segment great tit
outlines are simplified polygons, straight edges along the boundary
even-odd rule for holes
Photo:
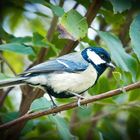
[[[7,80],[0,81],[0,88],[2,88],[6,86],[11,86],[15,85],[28,84],[30,85],[39,87],[47,92],[50,97],[53,104],[54,106],[55,104],[51,96],[55,97],[56,98],[67,98],[75,96],[82,98],[83,96],[79,95],[86,91],[91,87],[95,85],[98,79],[101,75],[106,69],[108,67],[114,68],[114,66],[111,62],[110,54],[104,49],[99,47],[89,47],[80,52],[76,52],[65,55],[57,58],[37,65],[25,71],[17,77]]]

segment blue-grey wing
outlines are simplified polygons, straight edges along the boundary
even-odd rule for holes
[[[78,54],[74,53],[73,55],[71,54],[60,57],[56,59],[45,62],[35,66],[24,72],[23,74],[38,73],[47,73],[57,71],[75,72],[79,71],[83,71],[88,67],[88,63],[82,58],[80,54]]]

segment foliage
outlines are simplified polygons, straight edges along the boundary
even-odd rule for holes
[[[108,69],[98,81],[96,85],[88,90],[89,94],[93,95],[105,92],[128,84],[140,80],[140,38],[140,2],[137,0],[102,0],[96,1],[86,0],[62,0],[58,1],[54,0],[21,0],[23,1],[2,0],[0,3],[0,55],[0,80],[13,76],[11,69],[18,74],[22,73],[26,69],[33,65],[58,56],[65,53],[72,52],[75,47],[77,51],[82,47],[90,46],[91,44],[95,44],[108,50],[116,67],[114,72]],[[140,119],[140,95],[139,97],[140,89],[133,90],[128,94],[124,91],[121,95],[98,101],[85,107],[67,111],[58,113],[28,121],[25,125],[21,124],[17,125],[15,130],[12,126],[5,132],[0,132],[0,135],[18,136],[22,140],[39,139],[43,140],[50,139],[83,139],[106,140],[128,140],[139,139]],[[30,113],[48,109],[52,107],[52,105],[48,98],[43,97],[40,91],[26,85],[18,89],[7,92],[8,89],[4,90],[0,90],[0,122],[3,123],[13,120],[27,112]],[[63,104],[74,100],[73,98],[71,99],[56,99],[57,104]],[[90,26],[94,35],[89,34],[88,29]],[[92,18],[93,22],[89,23],[88,18]],[[74,46],[77,42],[81,45]]]

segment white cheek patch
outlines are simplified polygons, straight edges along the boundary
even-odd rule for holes
[[[93,51],[87,50],[87,54],[89,59],[96,65],[97,65],[101,64],[106,63],[100,56]]]

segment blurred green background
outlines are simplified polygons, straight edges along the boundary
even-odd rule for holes
[[[19,0],[1,0],[0,5],[0,80],[6,79],[22,73],[26,69],[41,62],[75,51],[79,51],[88,46],[95,46],[102,47],[108,50],[116,67],[115,71],[108,69],[101,77],[95,86],[88,91],[89,94],[85,94],[85,97],[87,97],[98,94],[127,85],[140,80],[140,11],[140,0]],[[55,115],[44,116],[30,121],[18,124],[14,127],[10,127],[4,131],[0,131],[0,135],[2,139],[8,139],[10,138],[24,140],[41,140],[52,139],[57,140],[62,139],[66,140],[70,139],[91,140],[140,140],[140,88],[117,96],[92,103],[82,109],[80,107],[59,113]],[[13,120],[29,111],[37,111],[47,109],[51,107],[48,96],[41,90],[25,85],[20,87],[0,89],[0,124]],[[56,99],[55,102],[59,105],[71,102],[75,100],[73,97],[69,99]]]

